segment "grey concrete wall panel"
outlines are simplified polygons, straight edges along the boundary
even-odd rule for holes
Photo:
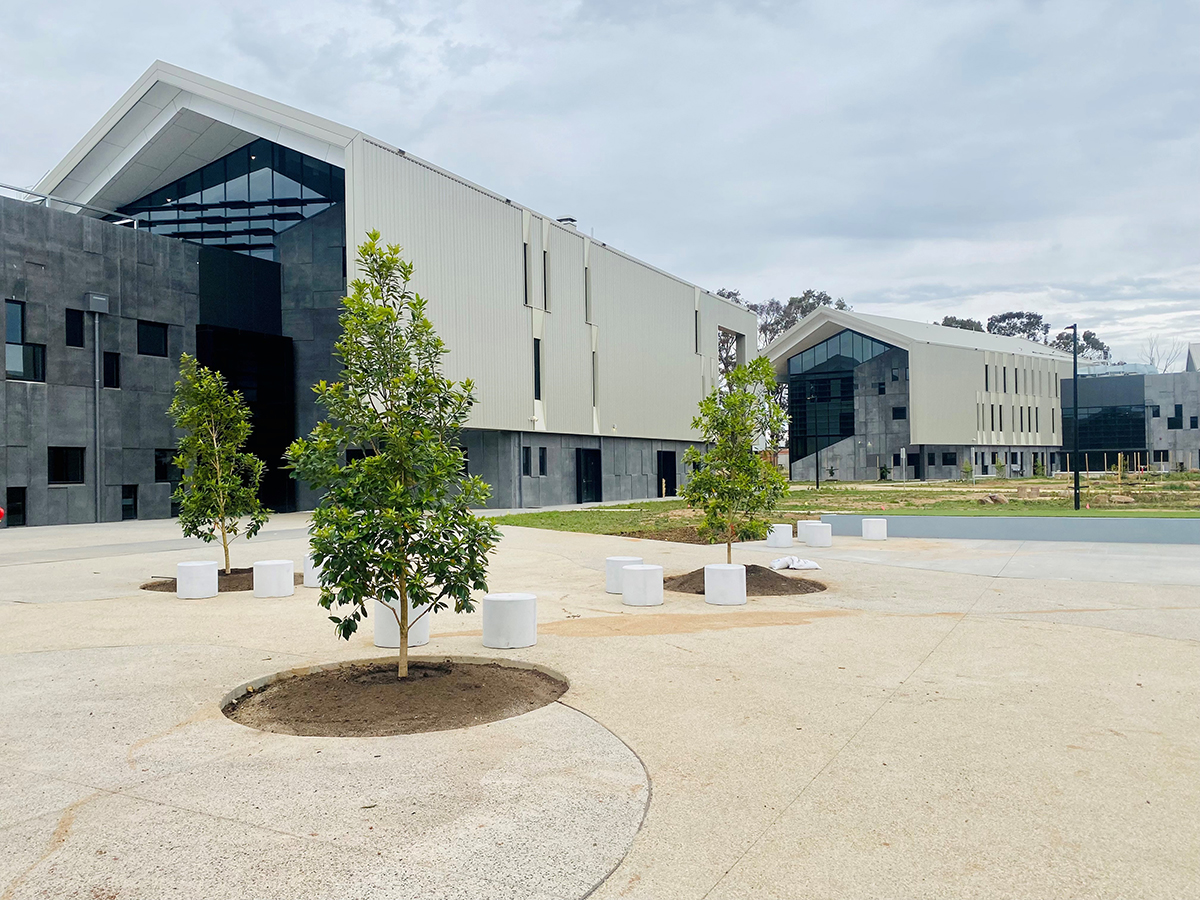
[[[92,521],[95,517],[93,385],[94,339],[90,314],[85,319],[84,348],[65,347],[64,310],[83,308],[83,293],[94,291],[110,295],[111,313],[101,317],[101,350],[121,353],[121,388],[101,390],[102,428],[101,451],[102,519],[120,518],[120,484],[139,484],[139,513],[144,517],[169,514],[169,506],[153,500],[153,450],[175,445],[166,413],[177,374],[179,353],[194,352],[194,332],[183,324],[195,322],[198,306],[197,246],[7,198],[0,198],[0,295],[26,301],[27,341],[46,344],[46,383],[0,382],[0,440],[6,448],[0,486],[27,485],[27,521],[29,525]],[[84,446],[87,450],[84,485],[49,486],[46,481],[47,446]],[[169,324],[169,359],[137,355],[136,320],[140,317]]]
[[[1200,544],[1200,519],[1121,517],[1078,517],[946,516],[887,516],[889,538],[946,538],[980,540],[1018,540],[1121,543]],[[830,524],[835,536],[861,536],[861,515],[830,514],[821,516],[821,521]]]

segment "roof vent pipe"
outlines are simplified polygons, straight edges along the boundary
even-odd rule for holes
[[[573,217],[567,216],[558,218],[557,221],[561,224],[573,228],[577,227],[577,220]]]

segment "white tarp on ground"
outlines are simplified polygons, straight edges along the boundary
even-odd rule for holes
[[[795,556],[788,556],[773,560],[770,564],[770,568],[776,570],[785,568],[802,570],[811,569],[820,569],[820,566],[814,561],[806,559],[802,559]]]

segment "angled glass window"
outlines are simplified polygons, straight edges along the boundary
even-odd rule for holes
[[[833,371],[851,370],[858,365],[894,348],[890,345],[880,342],[854,331],[846,329],[824,341],[789,358],[788,365],[788,373],[793,375],[806,373],[820,367]]]
[[[135,219],[153,233],[189,240],[267,259],[277,259],[275,235],[345,199],[344,169],[263,139],[259,139],[119,209],[122,214]]]

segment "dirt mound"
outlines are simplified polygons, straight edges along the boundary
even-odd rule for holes
[[[253,589],[253,568],[248,568],[233,568],[230,574],[226,574],[223,569],[218,569],[218,592],[249,591]],[[142,590],[173,593],[176,591],[176,578],[160,578],[145,583],[140,586]],[[303,573],[296,573],[294,577],[294,584],[303,585]]]
[[[223,711],[232,720],[259,730],[303,736],[382,736],[440,731],[497,721],[537,709],[560,698],[569,685],[540,671],[492,664],[446,662],[410,662],[408,679],[397,679],[396,663],[354,665],[278,680],[229,704]]]
[[[826,587],[823,583],[796,575],[786,575],[779,571],[758,565],[747,565],[746,570],[746,582],[747,596],[784,596],[808,594],[824,591]],[[697,594],[704,594],[704,569],[700,568],[683,575],[669,577],[664,579],[664,589],[677,592]]]

